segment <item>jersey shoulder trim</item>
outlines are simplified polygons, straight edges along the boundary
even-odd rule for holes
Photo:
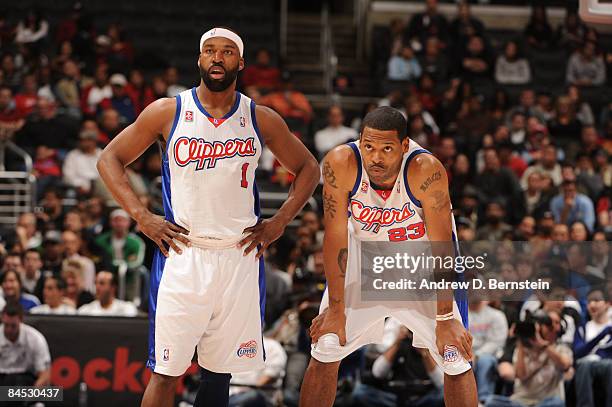
[[[349,142],[351,143],[347,143],[351,148],[352,149],[354,154],[357,161],[357,176],[353,187],[349,195],[349,197],[353,197],[357,192],[362,176],[362,160],[361,155],[359,149],[355,143],[353,142]]]
[[[264,140],[257,123],[256,112],[256,105],[255,103],[252,99],[250,102],[250,112],[252,124],[260,143],[262,148],[262,150],[265,146]]]
[[[170,145],[172,138],[173,135],[177,127],[181,113],[181,109],[182,103],[181,95],[180,94],[175,96],[176,102],[176,109],[174,118],[173,123],[166,142],[166,155],[169,150]]]
[[[411,200],[418,208],[422,208],[422,204],[412,193],[409,185],[407,175],[408,177],[408,168],[410,163],[413,158],[420,154],[426,153],[427,154],[432,154],[431,152],[423,148],[419,148],[411,152],[407,158],[404,167],[403,174],[403,178],[406,191],[408,195]]]

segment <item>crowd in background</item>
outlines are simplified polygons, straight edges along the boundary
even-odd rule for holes
[[[383,95],[378,101],[366,104],[361,114],[350,117],[339,103],[320,115],[287,74],[273,64],[274,52],[262,48],[239,77],[239,88],[258,103],[275,109],[319,159],[335,146],[358,138],[362,116],[379,105],[395,106],[407,117],[409,137],[429,150],[446,166],[460,241],[521,241],[554,249],[557,243],[594,241],[602,245],[576,246],[568,268],[589,289],[565,291],[556,298],[536,296],[524,302],[474,301],[470,304],[470,330],[474,337],[475,369],[481,403],[494,406],[517,406],[612,405],[612,321],[609,242],[612,230],[612,103],[583,95],[597,95],[610,87],[611,50],[602,48],[600,33],[581,22],[574,10],[569,10],[563,24],[555,28],[548,23],[544,7],[536,7],[526,29],[504,44],[492,45],[483,23],[471,14],[467,3],[458,4],[458,17],[450,22],[438,12],[435,0],[427,0],[426,12],[395,19],[372,49],[372,67]],[[157,98],[174,96],[193,84],[182,83],[177,69],[171,65],[161,73],[138,69],[134,47],[120,25],[93,27],[78,2],[64,21],[52,27],[42,14],[32,11],[16,22],[0,17],[0,138],[2,145],[13,143],[32,157],[38,195],[36,211],[20,215],[16,227],[0,233],[3,327],[15,327],[23,313],[133,316],[146,314],[148,273],[155,246],[139,232],[125,211],[120,210],[100,180],[95,165],[102,148]],[[233,382],[254,387],[232,387],[232,406],[260,406],[282,397],[287,405],[295,405],[309,355],[308,325],[316,314],[324,286],[321,212],[307,208],[296,223],[266,253],[267,299],[265,345],[268,357],[266,371],[235,376]],[[357,351],[341,364],[337,405],[382,406],[442,406],[442,373],[426,350],[411,347],[412,333],[391,319],[385,325],[385,343]],[[161,152],[154,145],[127,169],[132,187],[153,212],[161,213],[160,190]],[[527,55],[565,51],[562,83],[557,94],[533,81],[540,67],[532,65]],[[258,176],[264,188],[286,188],[293,178],[265,150]],[[34,356],[26,361],[35,381],[48,382],[49,351],[36,334],[28,331],[38,345]],[[538,275],[521,256],[509,256],[504,271],[511,280]],[[24,161],[14,150],[6,149],[4,169],[24,170]],[[16,360],[0,364],[0,373],[22,373]],[[351,78],[341,75],[334,82],[340,95]],[[5,329],[0,345],[16,336]]]

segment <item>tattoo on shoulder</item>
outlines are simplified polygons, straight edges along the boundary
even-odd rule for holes
[[[323,199],[324,213],[330,217],[330,218],[334,218],[336,212],[337,202],[336,200],[331,193],[329,194],[326,193],[325,188],[323,191]]]
[[[336,182],[336,177],[333,169],[330,164],[326,161],[323,166],[323,174],[325,182],[329,185],[334,188],[338,188]]]
[[[436,172],[427,178],[420,187],[420,188],[424,193],[430,186],[430,185],[437,181],[441,179],[441,173],[440,171],[436,171]]]
[[[342,277],[344,278],[346,274],[347,263],[348,255],[348,249],[346,248],[341,248],[339,251],[337,261],[338,259],[338,264],[340,271]]]
[[[450,200],[448,194],[445,193],[441,191],[434,191],[433,193],[433,197],[435,202],[433,206],[433,209],[438,212],[442,212],[446,210],[450,210]]]

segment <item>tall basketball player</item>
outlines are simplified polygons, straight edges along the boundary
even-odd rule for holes
[[[242,40],[235,32],[222,28],[213,28],[201,37],[198,64],[201,77],[201,84],[172,98],[160,99],[146,108],[135,122],[118,135],[105,149],[98,163],[99,173],[117,201],[135,220],[142,231],[158,245],[151,276],[149,356],[147,366],[154,371],[142,400],[142,406],[173,406],[176,382],[189,366],[196,348],[199,364],[204,371],[195,406],[227,406],[230,373],[262,369],[265,356],[262,340],[262,320],[265,302],[265,288],[262,253],[269,244],[281,236],[286,226],[302,208],[316,187],[320,176],[318,163],[299,140],[293,136],[280,116],[271,110],[254,104],[250,99],[235,90],[237,73],[244,68]],[[162,162],[162,188],[165,217],[155,216],[144,207],[128,183],[125,168],[159,138],[165,147]],[[273,217],[260,222],[255,172],[264,143],[295,178],[288,199]]]
[[[413,332],[415,346],[429,349],[432,356],[445,372],[444,389],[446,406],[474,406],[478,404],[475,380],[469,362],[471,355],[471,337],[462,322],[467,320],[467,306],[465,302],[457,303],[451,295],[439,296],[437,301],[412,302],[414,309],[396,308],[360,301],[360,242],[365,241],[434,241],[451,242],[454,225],[445,170],[439,161],[413,141],[407,138],[405,118],[396,110],[389,107],[381,107],[369,113],[364,119],[359,141],[337,147],[326,156],[323,167],[324,185],[323,191],[325,232],[324,241],[324,260],[327,288],[322,301],[320,315],[314,320],[310,330],[313,343],[311,360],[302,386],[300,407],[332,407],[336,392],[338,367],[342,359],[363,345],[382,341],[384,319],[393,316]],[[376,227],[369,227],[372,219],[366,220],[367,213],[380,213]]]

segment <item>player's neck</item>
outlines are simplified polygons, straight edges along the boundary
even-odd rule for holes
[[[374,190],[385,191],[392,190],[395,184],[395,180],[390,181],[382,183],[375,183],[370,180],[370,184],[371,186]]]
[[[196,92],[201,104],[209,113],[215,117],[221,117],[230,111],[235,101],[236,96],[235,87],[235,83],[222,92],[212,92],[202,83],[196,88]]]

